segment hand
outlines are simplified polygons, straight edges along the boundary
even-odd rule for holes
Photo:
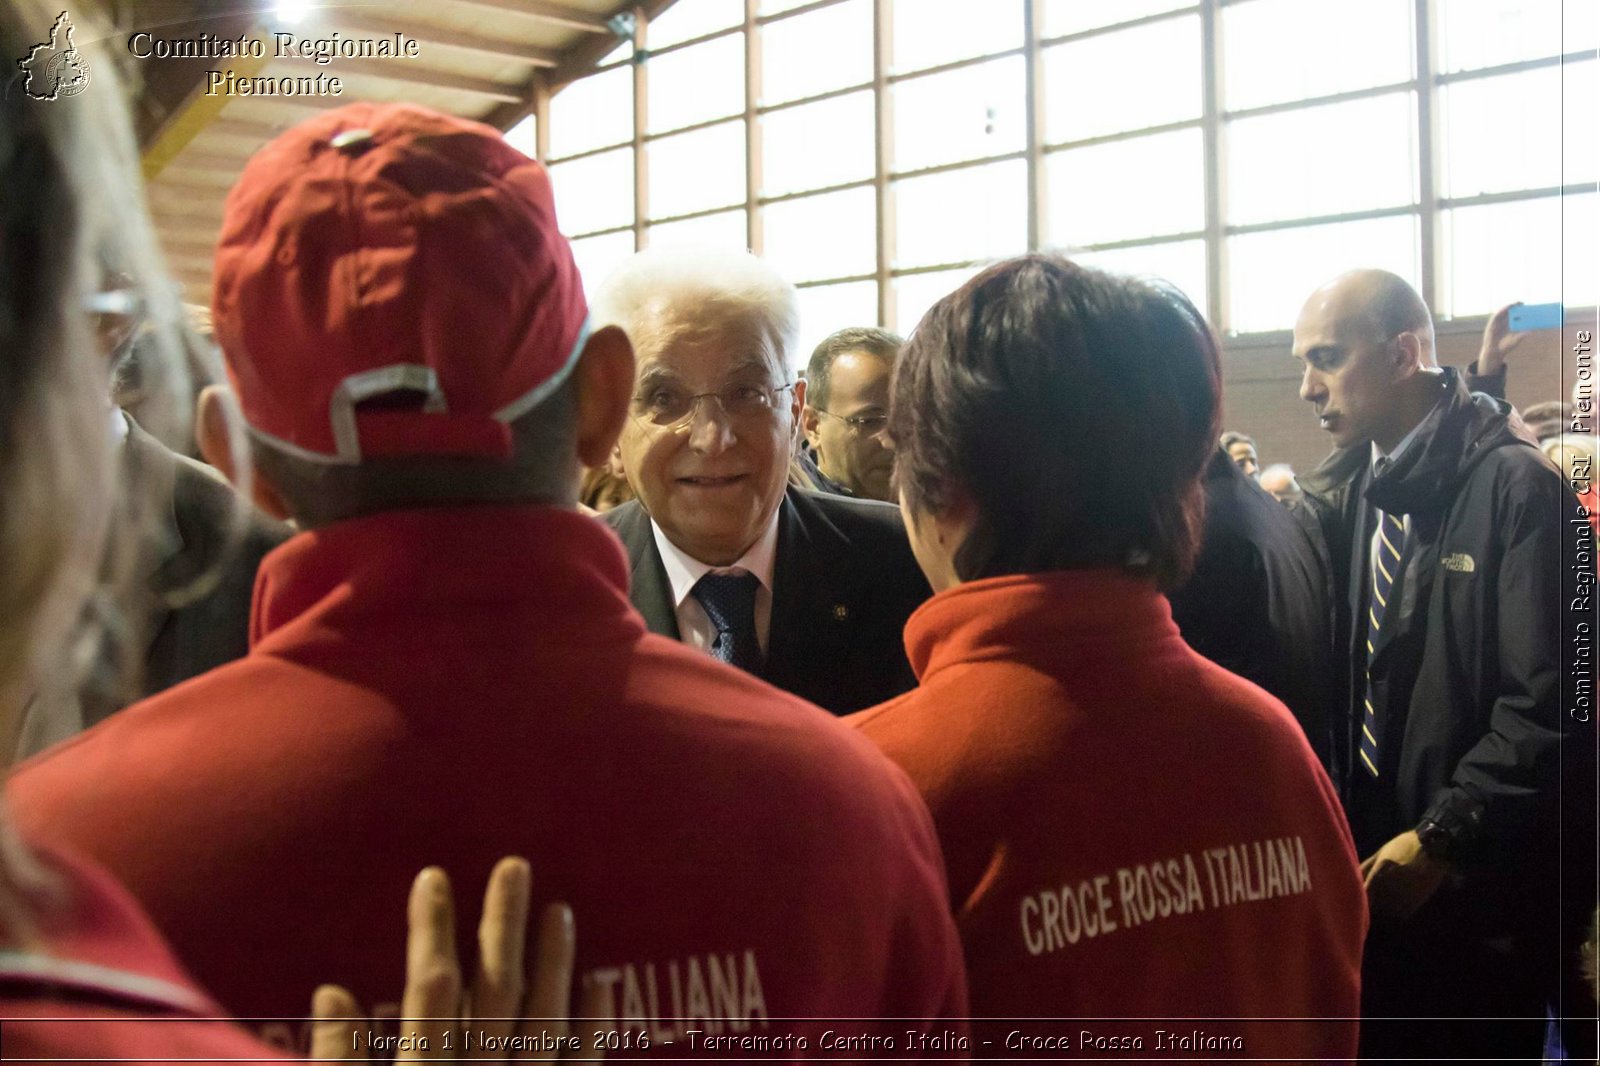
[[[1476,365],[1477,372],[1481,377],[1497,374],[1504,365],[1506,358],[1525,338],[1526,334],[1511,332],[1509,324],[1509,316],[1512,309],[1521,305],[1520,301],[1501,308],[1489,320],[1485,328]]]
[[[1413,830],[1401,834],[1385,844],[1375,853],[1362,862],[1361,869],[1372,914],[1403,919],[1415,913],[1438,889],[1449,873],[1448,865],[1424,851],[1417,833]]]
[[[585,1048],[583,1038],[569,1036],[569,993],[576,950],[571,909],[559,902],[544,908],[535,945],[531,984],[525,976],[524,959],[531,881],[528,863],[520,858],[505,858],[495,866],[487,886],[478,934],[479,958],[470,996],[463,998],[461,969],[457,958],[453,901],[448,876],[436,866],[422,870],[414,881],[408,905],[406,984],[402,1001],[400,1033],[418,1038],[395,1055],[396,1062],[479,1057],[490,1058],[595,1059],[601,1052]],[[374,1056],[366,1044],[367,1021],[353,995],[339,986],[324,985],[313,996],[311,1059],[366,1060]],[[603,1008],[598,987],[585,993],[580,1017],[595,1019]]]

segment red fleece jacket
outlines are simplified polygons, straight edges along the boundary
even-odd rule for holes
[[[973,1016],[1147,1020],[1022,1028],[1070,1043],[1031,1046],[1049,1054],[1134,1047],[1093,1041],[1137,1036],[1146,1054],[1240,1050],[1249,1057],[1353,1057],[1358,1029],[1354,1020],[1303,1024],[1184,1021],[1180,1018],[1356,1018],[1366,910],[1357,861],[1335,792],[1295,722],[1279,700],[1195,654],[1181,639],[1164,597],[1149,583],[1112,571],[1071,571],[973,581],[938,594],[910,617],[905,642],[921,686],[908,694],[848,719],[904,768],[927,800],[939,832],[966,956]],[[992,1035],[999,1047],[1016,1025]]]
[[[318,982],[343,983],[365,1004],[394,1003],[403,985],[404,903],[412,877],[428,863],[446,867],[457,890],[462,957],[469,956],[485,879],[501,855],[522,854],[535,870],[535,908],[558,897],[575,908],[579,972],[607,990],[615,1016],[652,1039],[651,1053],[702,1055],[688,1035],[820,1035],[833,1017],[957,1018],[966,1013],[960,954],[931,820],[908,780],[871,745],[822,711],[675,641],[649,634],[627,599],[627,564],[619,543],[602,524],[568,510],[489,506],[381,513],[298,535],[264,559],[256,590],[250,655],[127,710],[20,769],[9,792],[22,822],[86,850],[123,880],[206,986],[240,1016],[302,1016]]]

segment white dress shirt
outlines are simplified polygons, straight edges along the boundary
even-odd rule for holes
[[[701,604],[691,593],[696,583],[708,572],[753,574],[758,580],[755,607],[755,622],[758,640],[763,654],[768,650],[772,607],[772,594],[779,512],[775,512],[766,530],[737,561],[726,567],[714,567],[692,557],[674,545],[652,518],[651,529],[671,587],[676,618],[681,641],[708,653],[718,633]]]

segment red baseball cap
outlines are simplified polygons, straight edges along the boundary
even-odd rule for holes
[[[548,173],[488,126],[414,106],[361,103],[324,113],[283,133],[253,156],[227,198],[215,260],[213,303],[214,329],[246,421],[255,433],[294,455],[336,463],[409,456],[510,457],[513,448],[509,423],[554,391],[569,374],[588,334],[586,303],[569,245],[559,233]],[[397,395],[423,402],[396,406]]]

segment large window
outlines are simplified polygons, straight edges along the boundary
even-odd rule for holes
[[[1413,280],[1442,317],[1479,316],[1512,299],[1594,305],[1600,259],[1565,235],[1595,234],[1600,218],[1598,22],[1592,0],[800,0],[677,0],[609,63],[550,98],[544,141],[563,221],[590,286],[635,248],[678,241],[755,248],[801,287],[802,351],[834,328],[875,322],[908,332],[931,303],[995,257],[1053,248],[1109,269],[1161,277],[1187,292],[1224,332],[1284,330],[1312,285],[1349,266],[1380,265]]]

